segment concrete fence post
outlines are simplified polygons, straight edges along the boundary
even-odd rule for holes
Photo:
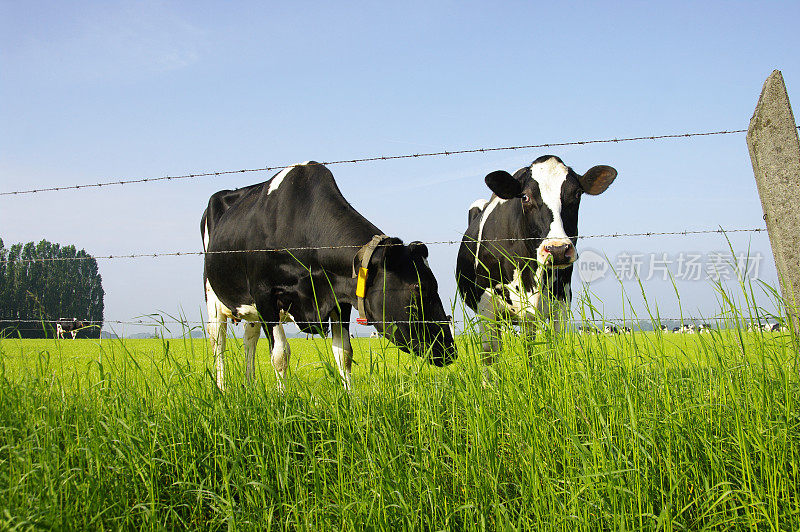
[[[756,181],[778,274],[786,310],[796,333],[800,334],[800,246],[800,142],[796,125],[781,72],[776,70],[766,79],[748,129],[747,141]]]

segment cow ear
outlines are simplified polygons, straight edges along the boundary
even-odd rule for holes
[[[599,195],[607,189],[617,176],[617,171],[612,167],[604,165],[600,165],[592,167],[583,176],[579,176],[579,181],[582,188],[587,194],[594,195]]]
[[[491,172],[485,177],[485,181],[488,187],[499,197],[503,199],[509,199],[517,197],[522,194],[522,186],[520,182],[507,172],[502,170]]]
[[[408,247],[410,252],[411,252],[412,256],[417,256],[427,260],[429,254],[427,246],[423,243],[419,241],[415,241],[410,243],[409,243]]]

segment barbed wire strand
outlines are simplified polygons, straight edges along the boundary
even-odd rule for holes
[[[0,264],[44,263],[49,262],[88,260],[94,259],[99,260],[133,259],[187,256],[199,256],[220,254],[267,253],[341,249],[360,249],[364,245],[356,244],[350,245],[309,246],[244,250],[197,251],[160,252],[117,255],[84,256],[76,257],[61,257],[26,259],[9,259],[0,261]],[[721,229],[670,231],[656,231],[632,233],[619,233],[597,234],[574,237],[579,239],[610,238],[650,237],[659,236],[689,236],[703,234],[755,233],[766,232],[767,228],[744,228],[742,229]],[[527,238],[512,238],[482,239],[481,243],[541,240],[540,238],[529,237]],[[440,240],[436,241],[421,242],[426,245],[452,245],[461,244],[462,240]],[[380,247],[404,246],[400,243],[393,244],[380,244]]]
[[[474,153],[484,153],[528,149],[628,142],[699,137],[745,133],[746,129],[654,135],[631,137],[558,142],[498,147],[489,147],[395,155],[389,155],[328,161],[317,163],[325,166],[429,157],[458,155]],[[288,164],[281,166],[269,166],[257,168],[205,172],[149,178],[111,180],[103,182],[39,188],[33,189],[0,192],[0,196],[23,195],[47,192],[73,190],[165,181],[174,181],[214,176],[215,177],[226,175],[278,170],[295,165]]]

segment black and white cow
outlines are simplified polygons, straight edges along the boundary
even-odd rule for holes
[[[247,378],[253,378],[255,349],[262,327],[272,347],[272,360],[281,390],[291,352],[281,323],[292,319],[304,333],[326,332],[330,321],[334,355],[345,386],[350,387],[352,351],[349,332],[350,310],[361,303],[367,322],[405,351],[416,353],[439,367],[451,363],[457,355],[438,290],[437,282],[427,262],[428,250],[424,244],[415,241],[405,246],[400,239],[387,237],[353,208],[342,195],[330,171],[319,163],[309,162],[286,168],[265,182],[235,190],[225,190],[213,194],[200,222],[205,254],[204,280],[209,320],[208,330],[216,359],[217,385],[224,388],[224,355],[227,319],[246,320],[244,337]]]
[[[56,322],[56,334],[58,338],[63,339],[65,333],[70,333],[73,340],[76,339],[78,332],[87,326],[76,318],[69,319],[61,318]]]
[[[490,200],[478,200],[470,207],[467,228],[458,253],[456,271],[458,289],[468,307],[484,318],[480,322],[485,364],[489,364],[500,347],[500,336],[497,330],[497,319],[504,316],[516,321],[531,321],[537,318],[553,318],[556,331],[568,313],[571,296],[570,282],[574,263],[577,258],[578,212],[583,194],[598,195],[605,191],[616,177],[618,171],[608,166],[595,166],[581,176],[555,156],[545,155],[512,175],[505,171],[495,171],[485,176],[485,182],[493,194]]]

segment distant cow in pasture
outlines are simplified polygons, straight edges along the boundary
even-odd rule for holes
[[[57,338],[63,339],[65,333],[70,333],[73,340],[76,338],[79,331],[87,326],[83,321],[80,321],[76,318],[69,319],[61,318],[56,323],[56,334]]]
[[[493,193],[490,200],[478,200],[469,208],[468,223],[457,257],[456,273],[458,290],[467,305],[481,317],[479,322],[485,364],[492,364],[494,354],[500,350],[501,336],[498,329],[498,320],[504,318],[519,323],[535,323],[537,319],[552,319],[554,330],[559,331],[569,312],[573,264],[577,260],[578,214],[581,199],[585,194],[596,195],[603,193],[616,178],[618,172],[610,166],[595,166],[582,175],[578,174],[558,157],[546,154],[512,174],[502,170],[489,173],[484,182]]]
[[[668,332],[670,331],[667,325],[662,324],[660,328],[661,331],[664,332]]]
[[[699,328],[699,332],[702,333],[710,333],[711,331],[711,325],[708,323],[702,323]]]
[[[618,327],[613,325],[606,325],[604,328],[604,333],[610,335],[615,334],[619,334],[619,331],[620,332]]]
[[[776,332],[780,331],[781,327],[779,323],[775,323],[771,324],[766,322],[763,326],[763,330],[766,332]]]
[[[272,347],[272,362],[282,390],[291,351],[282,324],[291,319],[304,333],[320,333],[331,327],[333,351],[344,386],[350,389],[352,351],[349,330],[351,308],[358,308],[359,323],[370,324],[404,351],[413,352],[439,367],[451,363],[457,355],[436,280],[427,262],[428,248],[418,241],[406,245],[399,239],[388,236],[357,212],[342,195],[330,171],[319,163],[309,162],[286,168],[267,181],[235,190],[223,190],[212,195],[200,222],[205,253],[204,282],[209,319],[208,330],[216,362],[216,380],[219,387],[224,388],[224,355],[227,319],[246,320],[244,336],[247,379],[254,376],[255,349],[262,328]]]
[[[630,334],[632,333],[632,329],[630,327],[624,326],[623,328],[622,326],[621,332],[624,334]]]

